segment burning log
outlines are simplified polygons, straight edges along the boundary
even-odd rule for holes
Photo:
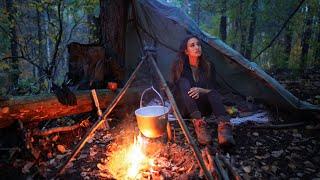
[[[33,96],[22,96],[16,97],[6,100],[0,101],[0,128],[7,127],[16,120],[20,120],[24,122],[35,121],[40,121],[62,117],[91,111],[95,108],[93,104],[94,104],[90,95],[90,90],[82,91],[75,92],[77,99],[77,105],[73,106],[66,106],[59,103],[56,97],[52,94],[45,94]],[[105,109],[110,102],[116,97],[116,93],[112,92],[108,90],[98,90],[98,95],[100,103],[100,108]],[[127,93],[129,93],[128,98],[120,101],[119,105],[124,104],[132,104],[136,102],[139,91],[140,92],[138,88],[130,88]]]

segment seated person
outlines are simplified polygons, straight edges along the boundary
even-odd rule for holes
[[[200,144],[205,145],[212,142],[212,137],[208,132],[206,125],[206,123],[202,117],[203,115],[207,115],[208,113],[212,113],[218,118],[218,142],[220,146],[233,146],[235,143],[232,133],[232,126],[230,123],[223,104],[222,103],[221,96],[214,87],[215,75],[214,68],[208,61],[203,58],[201,46],[199,39],[195,36],[189,36],[183,40],[180,46],[177,59],[173,64],[171,71],[171,77],[174,84],[174,93],[180,110],[183,116],[188,116],[193,119],[192,121],[195,128],[198,141]]]

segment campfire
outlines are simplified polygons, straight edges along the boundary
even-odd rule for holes
[[[119,179],[136,179],[136,178],[140,179],[140,177],[138,177],[140,171],[145,170],[152,170],[152,167],[154,163],[154,160],[146,154],[145,149],[147,144],[147,140],[143,139],[141,135],[140,135],[136,137],[135,136],[133,144],[129,145],[128,146],[113,152],[110,156],[110,159],[108,163],[108,167],[109,171],[113,176],[114,178]]]
[[[194,171],[198,171],[199,169],[198,163],[194,157],[193,152],[185,142],[180,128],[176,127],[176,137],[177,143],[165,142],[165,137],[161,137],[153,139],[145,137],[141,134],[137,135],[139,132],[134,115],[129,118],[124,120],[126,122],[118,124],[117,128],[113,129],[107,137],[114,139],[105,146],[98,149],[99,145],[95,146],[96,151],[101,152],[101,156],[96,154],[93,159],[89,161],[95,164],[98,170],[94,176],[101,178],[128,179],[158,179],[162,178],[177,179],[185,175]],[[101,143],[101,139],[106,136],[105,131],[99,130],[94,137],[93,142]],[[86,164],[90,164],[87,160]]]

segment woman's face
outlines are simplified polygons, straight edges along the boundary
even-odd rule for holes
[[[195,57],[197,58],[201,56],[202,52],[200,41],[197,38],[193,37],[194,38],[190,38],[187,42],[187,47],[185,51],[185,54],[190,58],[195,58]]]

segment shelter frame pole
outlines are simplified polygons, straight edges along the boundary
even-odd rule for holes
[[[75,157],[81,150],[85,144],[89,139],[90,136],[91,138],[92,132],[93,134],[104,121],[102,120],[107,118],[107,117],[118,103],[121,99],[129,87],[132,83],[136,76],[136,74],[145,60],[147,56],[143,56],[142,59],[134,71],[125,85],[115,98],[108,107],[93,125],[83,138],[77,145],[70,156],[67,160],[58,170],[56,176],[62,175],[64,172],[66,168],[66,167]]]
[[[191,146],[195,154],[197,160],[205,175],[208,180],[213,180],[213,176],[212,175],[208,170],[202,158],[201,153],[199,149],[191,135],[178,109],[177,105],[169,88],[165,80],[156,63],[154,59],[151,54],[149,54],[147,59],[149,60],[154,67],[160,79],[161,83],[164,88],[170,102],[173,108],[174,114],[176,117],[182,130],[183,130],[184,135]]]

